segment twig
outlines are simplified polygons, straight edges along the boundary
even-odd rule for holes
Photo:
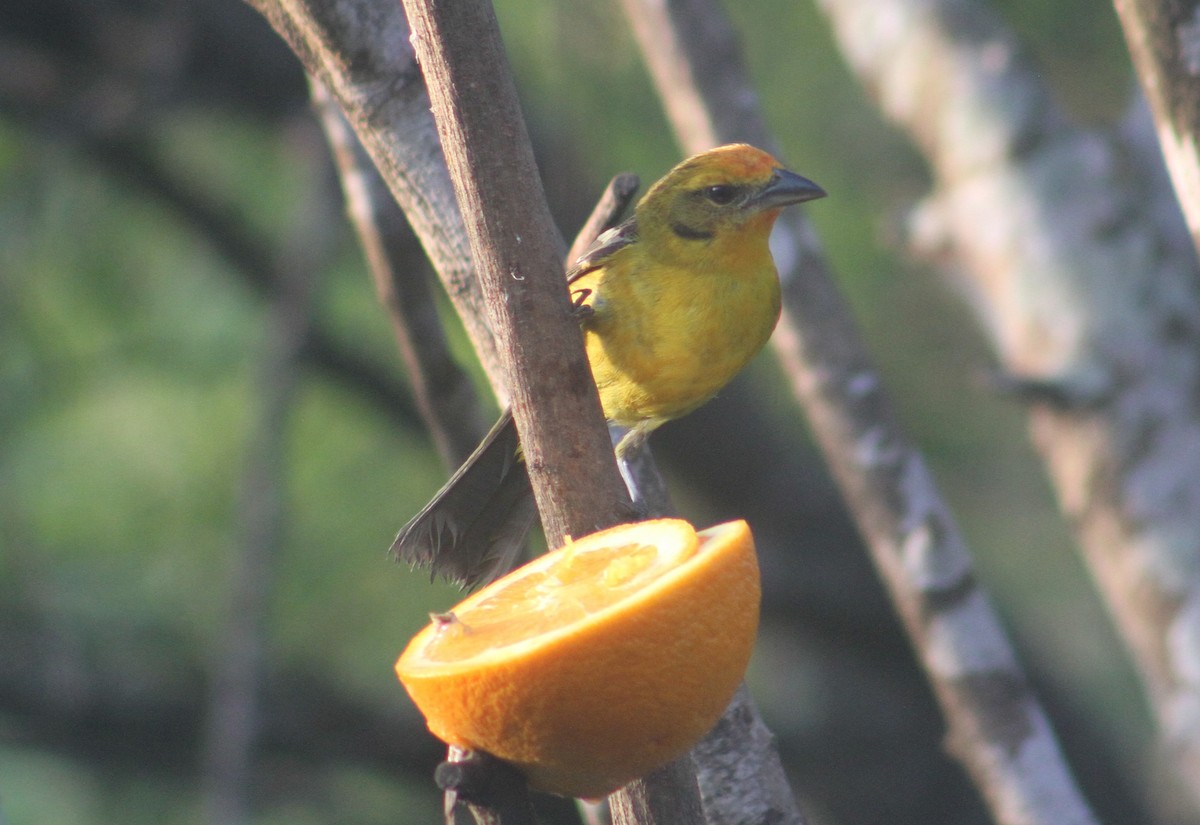
[[[974,580],[966,546],[915,448],[901,427],[809,228],[794,211],[779,222],[795,253],[792,267],[782,273],[785,311],[773,343],[871,550],[872,556],[912,637],[951,726],[953,751],[967,766],[1000,823],[1089,823],[1095,821],[1061,756],[1046,716],[1030,690],[996,616]],[[736,47],[736,39],[720,8],[710,0],[682,0],[665,6],[640,0],[623,0],[644,54],[671,116],[679,141],[691,152],[715,143],[742,140],[773,147]]]
[[[616,825],[698,825],[706,821],[697,783],[696,771],[690,755],[686,754],[667,765],[632,783],[608,797],[612,821]]]
[[[289,419],[301,370],[301,354],[309,328],[310,306],[316,271],[329,252],[330,235],[321,229],[333,224],[328,215],[305,215],[299,222],[276,278],[279,290],[270,303],[259,385],[262,392],[258,422],[250,437],[240,496],[240,515],[242,539],[233,556],[229,579],[228,622],[215,663],[205,742],[205,793],[209,819],[215,825],[232,825],[249,821],[254,752],[260,729],[260,703],[267,616],[272,592],[274,559],[284,530],[283,481]],[[332,199],[315,194],[303,201],[318,208]]]
[[[704,814],[699,800],[695,766],[690,755],[685,754],[671,763],[610,796],[606,812],[580,800],[581,816],[585,822],[594,823],[604,820],[620,825],[640,825],[677,822],[681,825],[701,822]],[[569,265],[603,232],[615,226],[636,192],[639,183],[636,176],[623,173],[612,180],[577,236],[567,257]],[[635,487],[640,493],[639,505],[646,516],[661,517],[675,514],[665,482],[652,457],[648,442],[644,441],[625,456],[626,470],[633,478]],[[619,438],[622,430],[612,432],[613,439]]]
[[[406,219],[335,102],[317,80],[311,83],[313,101],[333,152],[342,183],[349,215],[362,246],[380,301],[388,314],[420,413],[445,464],[452,469],[462,462],[486,431],[481,403],[469,378],[451,356],[425,269],[405,265],[406,254],[415,241]]]
[[[639,185],[638,177],[627,172],[613,178],[578,233],[565,260],[568,269],[603,232],[618,225],[623,214],[633,200]],[[640,491],[639,512],[645,517],[663,517],[675,514],[665,482],[653,458],[648,441],[644,441],[627,452],[625,459],[626,465],[624,471],[633,478],[632,488]],[[610,434],[615,442],[625,431],[615,427]]]
[[[320,81],[340,105],[421,242],[459,315],[501,404],[508,399],[504,373],[489,324],[463,224],[430,109],[430,100],[410,42],[408,25],[398,3],[367,0],[246,0],[264,16],[294,50],[310,76]]]
[[[1131,167],[1148,153],[1128,150],[1113,136],[1079,129],[1062,114],[1008,29],[981,3],[827,0],[823,4],[854,68],[889,117],[906,129],[929,160],[937,186],[913,220],[916,243],[954,265],[960,277],[968,277],[981,319],[1005,370],[1027,380],[1061,386],[1053,399],[1076,399],[1069,405],[1046,398],[1029,403],[1032,434],[1092,573],[1140,671],[1164,739],[1195,802],[1200,796],[1200,645],[1179,640],[1200,638],[1200,400],[1200,300],[1195,249],[1179,245],[1159,217],[1174,194],[1158,185],[1161,173]],[[896,25],[873,27],[869,46],[861,40],[866,20],[887,18]],[[917,102],[903,90],[932,89]]]

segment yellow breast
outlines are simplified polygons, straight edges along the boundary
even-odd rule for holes
[[[765,345],[777,321],[780,309],[780,288],[775,268],[764,242],[759,249],[740,249],[733,259],[716,251],[700,266],[676,267],[642,261],[636,256],[617,256],[603,268],[581,278],[573,287],[593,290],[588,300],[595,314],[585,324],[587,352],[606,418],[627,427],[646,422],[660,423],[684,415],[710,399]]]

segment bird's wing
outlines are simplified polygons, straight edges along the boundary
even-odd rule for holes
[[[596,239],[575,262],[567,272],[567,283],[571,284],[584,275],[604,265],[609,258],[618,251],[637,241],[637,232],[636,217],[631,217],[619,225],[600,234]]]

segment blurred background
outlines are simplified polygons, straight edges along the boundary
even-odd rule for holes
[[[0,6],[0,822],[5,825],[194,824],[219,821],[222,762],[213,707],[228,656],[261,662],[263,678],[247,689],[262,700],[230,724],[254,740],[246,821],[257,824],[434,822],[441,814],[431,772],[441,756],[390,669],[408,638],[458,593],[385,558],[392,536],[447,476],[414,411],[388,322],[371,285],[297,61],[261,18],[236,0],[10,0]],[[993,362],[974,323],[942,276],[903,254],[903,221],[928,184],[922,159],[880,116],[847,70],[813,4],[763,0],[727,5],[787,163],[831,193],[807,209],[901,411],[963,526],[980,571],[1053,717],[1081,786],[1104,822],[1185,822],[1158,767],[1150,721],[1129,665],[1083,570],[1025,435],[1022,410],[986,380]],[[976,793],[942,747],[943,726],[870,566],[769,354],[707,408],[656,433],[653,444],[681,513],[701,526],[739,515],[753,524],[768,577],[764,621],[748,684],[779,744],[803,807],[814,823],[987,823]],[[630,170],[652,182],[680,157],[617,5],[580,0],[498,0],[497,6],[551,205],[563,234],[571,237],[611,175]],[[1125,114],[1135,85],[1112,8],[1083,0],[996,2],[1067,111],[1082,123],[1105,129]],[[293,358],[280,357],[271,309],[297,282],[307,319]],[[461,331],[450,321],[453,347],[484,388]],[[570,821],[563,802],[541,801],[548,821]],[[426,267],[414,241],[410,267]]]

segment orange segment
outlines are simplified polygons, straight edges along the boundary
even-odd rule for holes
[[[718,719],[744,674],[757,628],[759,580],[752,538],[745,522],[732,522],[698,533],[685,521],[666,519],[618,526],[580,539],[529,564],[471,596],[420,632],[397,661],[396,672],[436,736],[463,748],[485,750],[522,768],[533,787],[566,795],[596,797],[665,764],[692,746]]]
[[[569,630],[574,623],[597,617],[606,608],[637,592],[647,583],[694,554],[698,541],[694,530],[684,521],[645,523],[640,531],[659,543],[632,540],[624,542],[586,540],[569,544],[561,552],[542,557],[501,581],[458,604],[444,620],[433,622],[433,632],[421,655],[429,663],[440,662],[466,668],[478,666],[477,657],[507,657],[511,646],[532,641],[545,645],[555,632]]]

